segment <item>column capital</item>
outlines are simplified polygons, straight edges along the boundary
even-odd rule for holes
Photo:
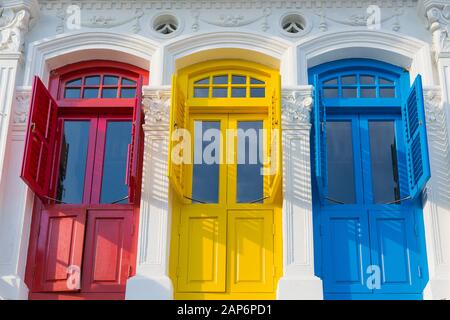
[[[166,87],[143,87],[143,102],[145,117],[144,131],[166,131],[169,129],[170,113],[171,91],[170,87],[164,86]]]
[[[30,27],[37,18],[39,13],[39,9],[37,0],[4,0],[0,6],[0,54],[22,53],[23,51],[24,38]]]
[[[440,58],[442,55],[450,57],[450,3],[446,0],[425,0],[421,9],[425,16],[428,21],[428,29],[432,32],[433,38],[433,51],[434,51],[436,60]]]
[[[309,130],[310,126],[310,115],[313,103],[312,93],[313,95],[313,87],[309,85],[301,86],[290,88],[282,88],[282,125],[284,130],[307,129]]]

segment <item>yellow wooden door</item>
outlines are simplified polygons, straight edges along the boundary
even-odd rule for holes
[[[227,246],[229,285],[231,293],[246,293],[273,292],[274,288],[274,237],[273,210],[234,210],[228,212],[228,241]]]
[[[179,267],[177,271],[178,275],[178,284],[177,289],[181,292],[225,292],[226,268],[226,212],[216,207],[212,208],[207,206],[187,206],[182,209],[181,225],[179,226],[180,240]]]

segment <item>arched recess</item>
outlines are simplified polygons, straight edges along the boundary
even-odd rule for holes
[[[280,70],[282,77],[282,81],[284,85],[293,84],[296,78],[295,68],[292,68],[292,64],[296,64],[294,55],[295,53],[291,43],[278,38],[243,32],[214,32],[188,37],[168,43],[164,48],[164,60],[161,64],[163,67],[161,78],[163,84],[168,85],[170,84],[172,74],[177,70],[197,63],[209,60],[226,59],[236,59],[247,60],[265,65],[271,68]]]
[[[365,58],[377,60],[399,66],[409,70],[413,80],[417,74],[422,74],[424,86],[434,85],[434,76],[429,44],[415,38],[397,33],[382,31],[373,31],[365,29],[363,30],[349,30],[316,35],[300,40],[296,46],[298,54],[298,84],[308,84],[308,69],[317,65],[336,60],[352,58]]]
[[[155,52],[158,48],[158,44],[144,37],[136,35],[112,33],[108,32],[84,32],[59,36],[49,39],[41,40],[31,43],[28,50],[24,81],[24,86],[30,86],[34,75],[38,75],[46,83],[48,80],[50,71],[68,64],[90,60],[109,60],[131,64],[146,70],[150,70],[150,62]]]

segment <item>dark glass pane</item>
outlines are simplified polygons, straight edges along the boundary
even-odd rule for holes
[[[214,76],[213,79],[213,84],[228,84],[228,76],[226,75],[222,75],[220,76]]]
[[[100,85],[100,76],[90,76],[85,78],[85,85],[97,86]]]
[[[265,96],[265,88],[250,88],[250,97],[257,98],[264,98]]]
[[[380,90],[380,97],[383,98],[395,98],[395,88],[393,87],[385,87],[387,88],[381,87]]]
[[[128,195],[128,187],[126,183],[126,179],[128,151],[128,145],[131,140],[131,121],[111,121],[107,123],[106,138],[104,153],[102,181],[100,203],[128,203],[128,199],[120,200]]]
[[[117,88],[103,88],[102,91],[102,98],[116,98],[117,96]]]
[[[226,88],[213,88],[213,97],[227,97],[228,89]]]
[[[355,88],[343,88],[342,90],[342,94],[343,98],[356,98],[357,96],[357,89]]]
[[[261,158],[259,154],[260,150],[260,131],[263,127],[262,121],[238,121],[237,158],[237,203],[263,203],[263,176],[261,173],[262,165],[260,160]]]
[[[355,191],[354,164],[353,157],[352,132],[351,121],[333,122],[327,122],[327,149],[328,171],[328,192],[329,198],[347,204],[355,203]],[[331,200],[330,203],[335,204]]]
[[[209,77],[207,78],[201,79],[195,82],[195,84],[209,84]]]
[[[265,82],[254,78],[251,78],[250,80],[250,84],[265,84]]]
[[[232,88],[232,97],[246,97],[246,88]]]
[[[375,84],[375,78],[374,76],[366,75],[361,75],[360,78],[360,84],[366,85],[367,84]]]
[[[356,84],[356,76],[354,75],[350,75],[352,76],[342,76],[341,78],[341,82],[343,85]]]
[[[217,149],[212,148],[211,152],[205,152],[205,148],[209,146],[220,145],[220,141],[215,141],[215,137],[209,139],[203,139],[204,134],[206,131],[211,129],[219,132],[220,128],[220,121],[195,121],[195,127],[201,129],[195,130],[194,137],[194,152],[202,154],[194,154],[192,194],[193,202],[196,203],[218,203],[219,199],[219,166],[220,164],[215,161],[207,161],[206,157],[210,156],[214,159],[220,159],[220,155],[216,155]],[[198,159],[202,159],[199,162]]]
[[[324,88],[323,91],[324,98],[337,98],[338,96],[338,89],[336,88]]]
[[[103,85],[118,85],[118,81],[119,77],[115,76],[104,76],[103,79]]]
[[[337,78],[333,78],[333,79],[328,80],[323,83],[325,85],[337,85],[338,83]]]
[[[376,96],[376,89],[374,88],[361,88],[361,98],[375,98]]]
[[[208,98],[209,90],[209,88],[194,88],[194,97],[199,98]]]
[[[81,89],[77,88],[72,89],[66,88],[65,91],[64,97],[68,99],[79,99],[80,97]]]
[[[131,86],[136,85],[136,82],[132,80],[126,78],[122,78],[121,83],[121,84],[126,86],[130,85]]]
[[[66,86],[81,86],[82,82],[82,79],[81,78],[77,78],[79,79],[72,80],[66,83]]]
[[[65,121],[62,141],[61,146],[61,152],[59,166],[59,174],[56,198],[57,199],[65,203],[79,204],[83,202],[84,184],[87,155],[89,137],[90,121]]]
[[[395,201],[400,199],[400,193],[398,181],[398,174],[396,154],[397,154],[395,139],[395,130],[393,121],[369,121],[370,153],[372,175],[373,203],[386,203]]]
[[[134,88],[121,88],[121,98],[133,98],[135,97],[136,89]]]
[[[392,85],[395,83],[392,81],[384,78],[380,78],[379,80],[379,84],[384,85]]]
[[[246,84],[246,76],[242,76],[234,75],[232,77],[232,84]]]
[[[85,88],[83,94],[83,98],[98,98],[98,88]]]

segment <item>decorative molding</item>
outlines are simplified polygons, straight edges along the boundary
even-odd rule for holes
[[[316,14],[320,19],[319,26],[319,30],[324,31],[328,31],[328,25],[327,20],[338,24],[347,26],[356,27],[366,27],[369,18],[369,14],[365,13],[361,14],[353,14],[348,17],[344,19],[335,18],[330,16],[322,9]],[[392,25],[392,30],[397,32],[401,28],[400,24],[399,17],[404,14],[404,10],[397,8],[393,8],[394,13],[381,19],[380,23],[382,24],[394,19],[394,23]]]
[[[170,111],[171,92],[170,88],[165,87],[157,88],[152,88],[148,87],[144,89],[143,102],[145,117],[144,131],[159,130],[168,130],[169,125]]]
[[[141,27],[140,20],[144,15],[144,11],[141,9],[136,9],[134,14],[128,17],[121,19],[117,17],[121,15],[114,15],[110,14],[106,15],[104,13],[92,14],[85,18],[81,20],[81,27],[89,28],[94,29],[109,29],[124,25],[133,22],[131,28],[131,32],[136,33],[141,32]],[[59,21],[56,27],[56,33],[59,34],[66,32],[66,20],[67,16],[65,7],[61,9],[57,11],[57,15],[56,15]],[[81,17],[85,17],[84,13]]]
[[[0,8],[0,52],[22,52],[24,44],[24,35],[28,30],[30,18],[30,13],[26,10],[20,10],[16,12],[14,9],[8,8]]]
[[[267,7],[263,9],[261,14],[255,17],[250,18],[246,18],[243,14],[235,14],[231,13],[229,14],[221,13],[217,18],[213,19],[202,17],[200,12],[196,11],[192,13],[194,20],[191,28],[194,32],[199,30],[199,21],[215,26],[228,28],[231,27],[240,27],[252,24],[260,20],[263,20],[261,27],[262,31],[266,32],[269,28],[268,18],[272,12],[270,8]]]
[[[13,112],[13,123],[16,125],[25,125],[27,120],[29,111],[31,96],[32,91],[30,87],[25,87],[16,89],[15,98],[15,104]]]
[[[437,121],[440,115],[443,111],[442,108],[442,96],[440,87],[428,87],[423,89],[426,113],[426,117],[427,123],[431,123]]]
[[[292,126],[310,124],[310,115],[312,108],[313,103],[312,92],[312,86],[305,86],[300,88],[292,89],[282,89],[282,118],[283,128],[288,128]]]
[[[448,2],[438,1],[425,1],[424,4],[425,14],[428,21],[428,26],[433,35],[433,45],[432,49],[438,59],[439,54],[444,52],[449,53],[450,51],[450,5]]]

